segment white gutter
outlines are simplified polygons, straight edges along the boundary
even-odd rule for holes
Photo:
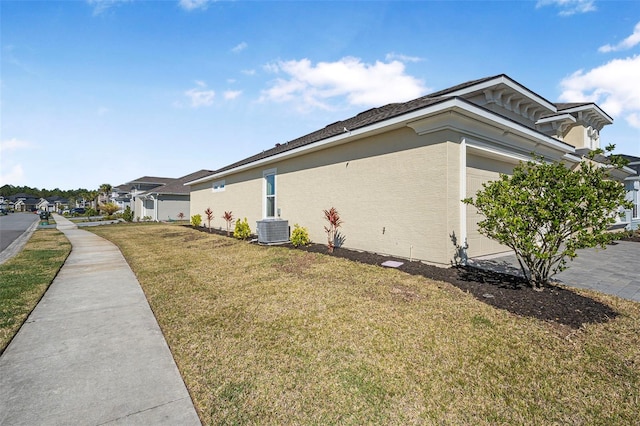
[[[482,118],[500,127],[509,129],[509,133],[515,134],[530,139],[537,139],[539,144],[568,153],[575,151],[574,147],[516,122],[504,118],[499,115],[460,98],[453,98],[430,106],[357,129],[353,130],[322,140],[245,164],[211,175],[185,183],[185,186],[193,185],[219,179],[226,176],[304,154],[335,146],[368,136],[377,134],[389,130],[404,127],[416,121],[447,110],[454,109]]]

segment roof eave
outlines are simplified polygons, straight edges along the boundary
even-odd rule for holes
[[[424,118],[429,115],[441,112],[447,109],[455,108],[483,116],[488,120],[496,122],[511,128],[526,137],[538,139],[542,143],[553,149],[566,153],[571,153],[575,150],[572,146],[554,138],[501,116],[491,111],[478,106],[462,98],[455,97],[453,98],[444,98],[442,101],[411,112],[331,137],[306,145],[286,151],[226,170],[183,184],[187,186],[191,186],[222,178],[226,176],[278,161],[338,145],[367,136],[379,133],[384,129],[386,131],[407,126],[411,122]]]

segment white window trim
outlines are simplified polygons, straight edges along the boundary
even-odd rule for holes
[[[277,168],[272,168],[263,171],[262,194],[262,218],[277,218],[277,192],[278,194],[277,185]],[[274,216],[267,216],[267,188],[266,177],[273,174],[274,178]]]
[[[218,180],[220,181],[215,181],[212,185],[212,191],[215,192],[221,192],[225,191],[226,184],[225,180]]]

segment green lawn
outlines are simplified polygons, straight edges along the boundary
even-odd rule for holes
[[[54,229],[40,229],[35,232],[25,246],[22,252],[0,266],[0,354],[5,348],[26,319],[46,290],[63,264],[71,250],[71,245],[62,233]]]
[[[448,284],[392,270],[279,247],[261,247],[175,225],[142,225],[128,224],[90,229],[116,243],[137,275],[173,353],[204,424],[429,424],[512,425],[571,424],[586,425],[637,424],[640,410],[640,304],[590,292],[579,292],[611,306],[620,314],[609,322],[586,325],[577,330],[492,308]]]

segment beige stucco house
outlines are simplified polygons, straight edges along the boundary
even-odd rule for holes
[[[190,215],[201,214],[209,207],[215,212],[212,226],[225,228],[221,213],[231,210],[236,218],[247,217],[254,231],[257,222],[266,218],[287,220],[290,227],[297,223],[307,228],[313,241],[325,243],[323,210],[336,207],[344,222],[340,232],[344,238],[343,247],[420,260],[439,265],[450,265],[456,253],[452,235],[460,245],[466,240],[469,257],[501,253],[505,248],[479,234],[476,225],[479,219],[474,207],[463,204],[461,199],[474,195],[484,182],[496,179],[500,173],[510,173],[520,160],[526,161],[535,153],[547,159],[564,161],[570,166],[580,161],[577,149],[597,149],[600,145],[600,130],[614,120],[593,103],[567,104],[552,103],[506,75],[499,75],[461,84],[408,102],[391,104],[365,111],[357,115],[222,168],[206,176],[186,183],[191,187]]]

